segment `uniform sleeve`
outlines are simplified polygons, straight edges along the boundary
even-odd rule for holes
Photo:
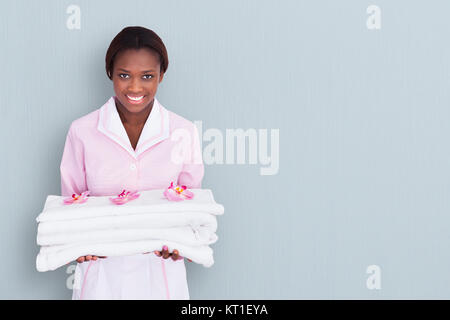
[[[204,166],[202,158],[202,152],[199,140],[199,136],[197,126],[193,125],[190,148],[189,156],[185,160],[182,170],[178,178],[178,185],[184,185],[188,188],[201,188],[202,181],[204,174]]]
[[[60,167],[61,181],[61,192],[62,196],[70,196],[74,193],[80,194],[85,191],[87,191],[85,166],[84,163],[84,150],[82,142],[77,138],[74,132],[72,124],[66,138],[64,150]]]

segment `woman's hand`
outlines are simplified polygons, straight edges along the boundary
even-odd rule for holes
[[[165,259],[169,258],[170,256],[174,261],[178,260],[183,259],[183,257],[179,255],[179,253],[177,249],[174,249],[172,253],[169,253],[168,248],[167,246],[163,246],[163,250],[161,251],[154,251],[155,255],[156,255]],[[190,262],[192,262],[193,261],[187,258],[186,259]]]
[[[88,256],[83,256],[79,257],[76,261],[79,263],[81,263],[85,261],[89,261],[92,260],[96,261],[99,258],[106,258],[106,256],[102,256],[86,255]]]

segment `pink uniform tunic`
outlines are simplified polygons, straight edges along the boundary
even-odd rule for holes
[[[201,188],[201,183],[204,173],[198,130],[192,122],[164,108],[155,97],[152,110],[146,121],[135,150],[132,147],[116,108],[115,97],[111,97],[102,107],[72,122],[67,136],[60,168],[61,176],[61,192],[63,197],[89,190],[91,196],[116,196],[124,190],[139,191],[167,188],[172,181],[190,188]],[[153,253],[124,256],[113,256],[77,264],[74,278],[73,299],[189,299],[189,296],[184,259],[175,261],[158,257]]]

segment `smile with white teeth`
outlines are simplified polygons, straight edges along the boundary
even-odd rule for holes
[[[135,97],[127,95],[127,96],[130,100],[137,101],[141,100],[144,96]]]

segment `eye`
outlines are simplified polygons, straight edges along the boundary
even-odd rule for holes
[[[127,78],[122,76],[128,76],[128,74],[121,73],[123,74],[119,74],[119,77],[123,78]]]
[[[149,79],[150,79],[151,76],[153,79],[153,75],[145,75],[142,77],[148,77],[148,78],[144,78],[148,80]]]

